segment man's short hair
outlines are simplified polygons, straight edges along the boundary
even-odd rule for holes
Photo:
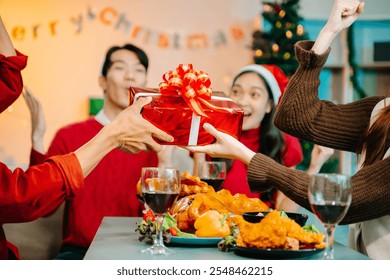
[[[134,53],[138,58],[140,62],[145,68],[146,72],[148,70],[149,62],[147,54],[141,49],[138,47],[132,44],[126,44],[122,46],[113,46],[107,51],[101,72],[102,76],[106,77],[109,68],[112,64],[111,57],[114,52],[120,50],[124,49]]]

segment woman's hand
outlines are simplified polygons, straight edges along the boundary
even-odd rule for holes
[[[31,118],[31,129],[32,129],[31,133],[32,147],[37,151],[45,155],[45,151],[43,141],[44,133],[45,135],[46,126],[44,113],[40,102],[32,93],[30,89],[25,85],[22,94],[30,112]]]
[[[216,138],[216,142],[212,144],[204,146],[190,146],[184,147],[192,152],[199,153],[205,153],[212,157],[219,157],[239,160],[248,165],[250,161],[255,154],[256,153],[249,149],[243,144],[233,137],[228,134],[221,132],[216,129],[209,123],[204,123],[203,127],[205,130]]]
[[[336,0],[333,6],[332,11],[324,28],[331,32],[338,33],[353,24],[363,10],[365,3],[361,2],[357,0]]]
[[[308,174],[314,174],[318,173],[323,165],[334,153],[334,149],[322,146],[316,145],[314,145],[311,154],[311,159],[309,168],[307,171]]]

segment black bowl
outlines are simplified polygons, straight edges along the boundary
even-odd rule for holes
[[[256,223],[260,222],[269,212],[245,212],[243,215],[244,220],[248,221],[246,222]],[[308,218],[308,215],[304,214],[290,212],[286,212],[287,216],[291,219],[292,219],[301,226],[304,226]]]

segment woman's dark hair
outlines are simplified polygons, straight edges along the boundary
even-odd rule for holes
[[[378,161],[382,160],[386,152],[390,146],[390,121],[389,123],[390,115],[390,106],[387,106],[380,110],[376,119],[363,135],[362,143],[358,149],[358,154],[365,150],[365,158],[362,167],[368,166]]]
[[[107,51],[101,72],[102,76],[106,77],[108,70],[112,64],[111,57],[113,53],[119,50],[127,50],[134,53],[138,58],[140,62],[145,68],[146,72],[148,70],[149,62],[147,54],[141,49],[138,47],[132,44],[126,44],[122,46],[113,46]]]
[[[276,110],[276,102],[273,97],[270,86],[264,78],[258,73],[254,71],[245,71],[236,76],[233,81],[232,85],[234,85],[235,81],[242,75],[246,73],[252,72],[257,74],[263,81],[266,87],[268,94],[269,99],[272,100],[272,107],[271,112],[265,114],[260,126],[259,135],[260,133],[260,147],[259,152],[273,159],[277,162],[283,164],[283,160],[282,153],[285,147],[285,141],[283,136],[280,130],[275,126],[273,121]],[[276,193],[276,188],[270,188],[270,189],[260,194],[260,199],[268,204],[272,209],[275,205]],[[232,165],[232,162],[227,163],[227,167]]]

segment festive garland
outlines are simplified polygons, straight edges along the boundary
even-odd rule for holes
[[[366,97],[367,95],[363,89],[358,82],[357,77],[357,73],[359,69],[359,68],[355,60],[355,50],[353,38],[353,28],[354,24],[353,24],[348,28],[347,32],[347,36],[348,56],[348,62],[351,68],[350,82],[351,81],[354,89],[358,95],[359,99]]]

